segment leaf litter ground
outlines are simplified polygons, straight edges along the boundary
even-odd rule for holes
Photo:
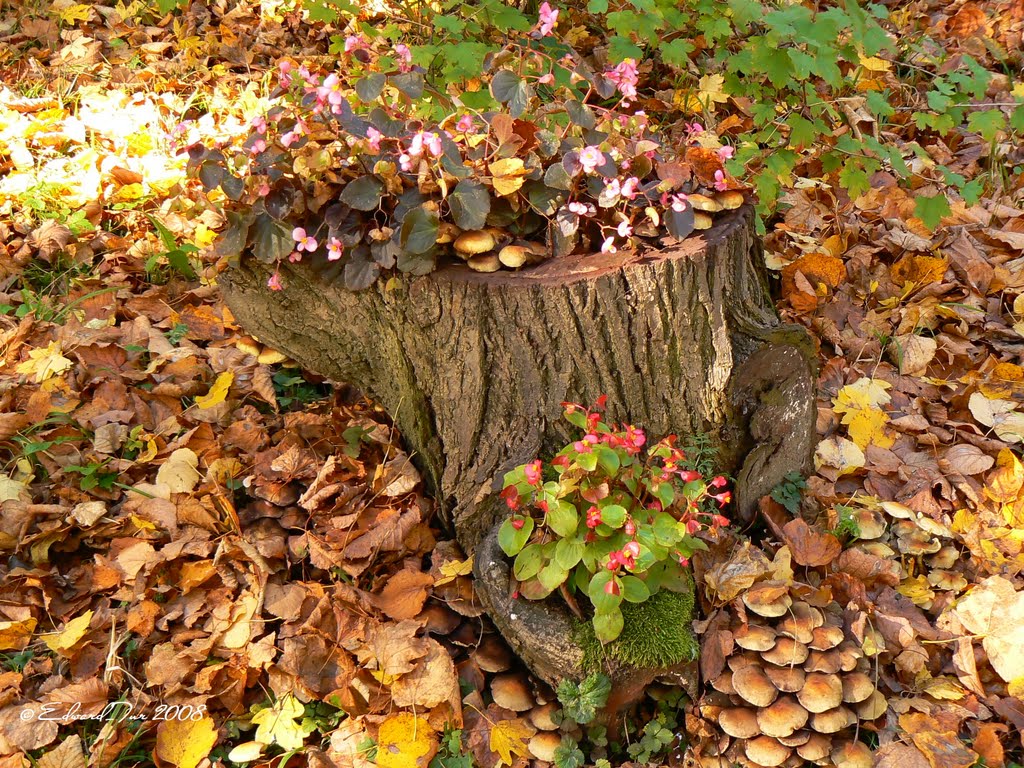
[[[385,415],[345,387],[332,389],[242,333],[218,296],[213,236],[224,222],[194,200],[172,143],[178,121],[202,100],[207,131],[240,132],[259,109],[262,78],[283,50],[299,58],[323,55],[326,37],[291,14],[263,19],[247,4],[192,8],[147,26],[130,9],[57,2],[49,12],[0,15],[2,86],[0,93],[0,230],[4,243],[0,328],[0,436],[6,466],[0,478],[0,655],[0,752],[2,764],[51,766],[262,761],[295,749],[313,766],[456,764],[525,764],[538,719],[487,684],[512,663],[473,599],[468,562],[433,524],[432,505]],[[712,682],[742,595],[782,574],[841,605],[849,631],[870,654],[887,707],[866,729],[877,763],[959,768],[981,762],[995,768],[1021,760],[1024,599],[1024,472],[1019,457],[1024,434],[1024,218],[1019,177],[973,206],[954,206],[934,233],[915,217],[914,200],[881,173],[854,202],[821,184],[791,188],[766,239],[767,260],[780,276],[780,313],[808,327],[820,345],[816,474],[762,505],[768,526],[760,548],[726,537],[697,566],[706,577],[703,672]],[[942,12],[946,40],[983,59],[994,10],[970,2]],[[707,765],[726,749],[711,691],[686,714],[693,761]],[[970,179],[980,174],[983,147],[968,133],[960,146],[927,149]],[[118,700],[146,719],[108,715]],[[55,713],[55,719],[22,719],[26,710]],[[526,698],[541,705],[552,693],[536,688]],[[800,508],[813,525],[789,519]]]

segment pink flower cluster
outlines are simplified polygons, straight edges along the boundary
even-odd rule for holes
[[[628,106],[629,102],[637,97],[638,71],[636,59],[626,58],[611,70],[605,73],[605,77],[615,84],[625,100],[622,106]]]
[[[549,3],[545,1],[540,5],[539,12],[539,27],[538,32],[541,37],[549,35],[554,29],[557,23],[559,14],[559,10],[553,9]]]
[[[614,551],[609,554],[609,559],[606,566],[608,570],[615,571],[620,567],[630,570],[634,569],[636,564],[635,559],[640,553],[640,546],[638,542],[634,541],[630,541],[625,544],[621,550]]]
[[[414,135],[408,148],[399,158],[399,162],[403,171],[410,172],[416,168],[420,159],[425,153],[433,157],[440,157],[443,153],[443,148],[440,136],[436,133],[420,131]]]

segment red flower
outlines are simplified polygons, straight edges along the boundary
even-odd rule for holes
[[[525,465],[524,470],[526,481],[531,485],[538,485],[541,480],[541,461],[538,459]]]
[[[511,523],[512,527],[517,530],[521,530],[525,523],[525,518],[512,518]]]
[[[691,482],[697,480],[702,476],[698,472],[691,470],[683,470],[678,473],[680,478],[685,482]]]
[[[636,527],[635,523],[632,518],[627,518],[624,525],[624,532],[629,536],[634,536],[636,532]]]
[[[680,554],[678,556],[678,561],[681,567],[686,567],[689,563],[689,559]]]
[[[719,502],[720,507],[723,507],[731,501],[731,491],[727,491],[720,494],[713,495],[710,497],[714,499]]]
[[[518,509],[520,501],[518,492],[515,486],[511,485],[502,490],[500,495],[510,509],[514,510]]]
[[[721,515],[717,514],[713,516],[712,521],[714,525],[724,527],[729,525],[730,523],[729,519]]]
[[[688,534],[693,534],[697,532],[700,527],[700,523],[695,519],[689,519],[686,524]]]
[[[553,458],[550,462],[552,466],[557,466],[565,468],[569,466],[570,460],[568,456],[564,455],[560,455]]]
[[[726,477],[719,475],[712,479],[709,484],[712,487],[716,488],[720,488],[724,487],[727,483]]]
[[[541,510],[546,516],[549,510],[549,506],[547,500],[540,500],[536,502],[537,508]]]
[[[614,595],[616,596],[620,594],[620,589],[617,583],[613,580],[610,580],[605,584],[604,589],[605,593],[609,595]]]
[[[626,430],[626,441],[635,448],[640,448],[646,443],[646,437],[643,431],[630,425]]]
[[[600,396],[595,400],[594,409],[603,411],[605,409],[608,395],[604,394]]]
[[[601,511],[597,506],[592,506],[587,510],[586,523],[588,528],[593,529],[602,523],[602,518]]]
[[[640,554],[640,545],[635,541],[629,541],[623,548],[623,552],[634,558]]]

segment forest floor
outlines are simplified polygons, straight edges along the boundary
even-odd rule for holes
[[[177,125],[191,113],[208,134],[242,132],[259,112],[278,55],[315,58],[326,52],[326,33],[291,14],[260,16],[258,5],[243,2],[150,17],[98,5],[59,3],[39,14],[0,9],[0,549],[0,767],[254,764],[415,768],[524,765],[551,692],[535,686],[508,656],[473,598],[468,561],[435,524],[432,505],[385,414],[347,387],[334,388],[245,335],[219,297],[213,240],[224,222],[185,177],[186,155],[173,145]],[[739,533],[719,541],[701,561],[705,683],[720,681],[735,650],[736,596],[768,578],[796,581],[808,603],[838,604],[885,705],[849,735],[871,745],[876,763],[904,768],[1000,768],[1021,761],[1024,726],[1024,368],[1024,176],[1012,169],[1014,151],[967,133],[956,147],[929,147],[968,180],[994,174],[977,204],[956,203],[934,232],[914,217],[914,200],[881,172],[856,201],[819,183],[794,183],[768,227],[765,248],[783,318],[806,325],[819,347],[817,470],[762,501],[769,531],[758,549]],[[716,723],[721,703],[710,697],[683,712],[651,699],[625,757],[592,737],[593,757],[711,765],[729,742]],[[953,45],[979,54],[997,21],[982,4],[954,4],[935,24]],[[507,684],[527,682],[528,704],[512,710],[495,703],[494,672]],[[785,521],[801,509],[821,516],[813,527]],[[692,735],[685,756],[673,735],[684,728]]]

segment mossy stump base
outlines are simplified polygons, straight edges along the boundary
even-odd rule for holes
[[[456,264],[422,277],[402,276],[355,293],[326,277],[323,264],[282,264],[283,291],[268,289],[269,267],[247,256],[223,275],[222,286],[228,305],[244,330],[327,378],[356,385],[390,412],[447,523],[466,552],[471,553],[507,510],[490,502],[508,469],[539,456],[549,456],[576,436],[561,416],[563,401],[589,404],[608,395],[608,419],[641,425],[650,436],[706,434],[718,451],[721,469],[736,476],[734,517],[751,519],[758,500],[792,471],[807,469],[814,445],[814,351],[804,329],[780,324],[768,295],[761,246],[753,231],[753,211],[746,207],[721,216],[711,228],[661,251],[579,255],[551,260],[526,270],[480,274]],[[570,675],[573,669],[550,670],[536,655],[530,663],[545,680]],[[490,612],[501,628],[506,605],[494,600]],[[537,626],[537,637],[561,631]]]

